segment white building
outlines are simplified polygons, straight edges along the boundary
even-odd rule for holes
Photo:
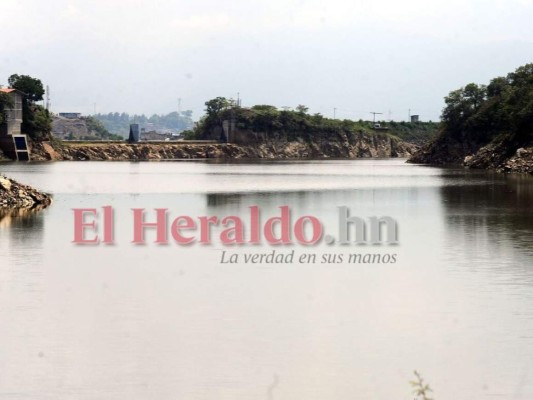
[[[21,127],[23,119],[23,99],[25,94],[17,89],[7,88],[0,88],[0,92],[8,94],[12,100],[12,104],[4,108],[4,121],[0,126],[0,148],[6,156],[19,161],[28,161],[30,157],[26,135],[22,134]]]
[[[6,93],[11,97],[12,101],[12,107],[6,107],[4,110],[5,121],[0,127],[0,135],[21,135],[22,113],[22,102],[24,94],[20,91],[16,89],[6,88],[0,88],[0,92]]]

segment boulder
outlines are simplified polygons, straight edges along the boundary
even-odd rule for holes
[[[39,207],[41,208],[46,207],[51,204],[52,200],[51,196],[38,190],[26,185],[23,185],[15,181],[4,176],[0,176],[0,208],[27,208],[29,209]]]

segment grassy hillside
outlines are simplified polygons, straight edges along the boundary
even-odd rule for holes
[[[218,139],[220,135],[220,128],[225,120],[234,120],[237,129],[244,131],[249,131],[266,133],[273,137],[283,137],[289,140],[301,139],[312,142],[316,138],[324,139],[328,137],[335,138],[344,133],[386,134],[413,143],[420,144],[430,140],[436,135],[438,128],[438,123],[424,122],[411,123],[405,122],[380,122],[381,128],[386,126],[387,130],[375,130],[372,122],[359,120],[359,121],[333,119],[324,117],[320,114],[309,114],[306,106],[299,106],[294,110],[279,109],[270,105],[257,105],[250,108],[239,107],[230,100],[220,97],[206,102],[206,114],[189,134],[189,138],[210,139]]]

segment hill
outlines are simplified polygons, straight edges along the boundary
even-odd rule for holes
[[[53,115],[52,120],[52,133],[53,137],[63,140],[123,140],[122,136],[112,134],[105,128],[101,122],[91,116],[76,118],[65,118]]]
[[[248,108],[237,106],[234,101],[219,97],[206,102],[206,114],[187,136],[192,138],[217,140],[226,138],[230,124],[232,133],[231,142],[250,145],[274,141],[302,141],[308,143],[315,143],[319,141],[345,141],[347,137],[351,137],[355,135],[363,135],[367,137],[387,137],[393,140],[418,145],[429,141],[437,134],[438,123],[426,122],[409,123],[405,122],[389,122],[379,121],[379,128],[376,128],[373,122],[361,120],[357,121],[326,118],[320,114],[309,114],[307,107],[300,105],[294,110],[284,109],[280,110],[270,105],[258,105]]]
[[[495,169],[506,172],[520,172],[533,173],[533,63],[521,67],[503,77],[496,77],[487,85],[480,85],[472,83],[451,92],[445,99],[446,105],[442,114],[442,126],[437,137],[414,154],[409,161],[415,163],[440,164],[461,164],[474,168]]]

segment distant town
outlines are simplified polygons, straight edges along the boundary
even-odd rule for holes
[[[173,112],[166,114],[154,114],[149,117],[142,115],[130,115],[126,113],[118,113],[96,114],[88,117],[76,112],[62,112],[52,115],[52,133],[54,137],[63,140],[122,140],[128,138],[131,124],[138,125],[141,135],[141,140],[178,140],[184,137],[183,132],[193,128],[192,111],[188,110],[181,112]]]

